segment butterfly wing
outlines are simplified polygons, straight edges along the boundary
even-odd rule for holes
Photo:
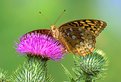
[[[64,44],[69,52],[71,52],[75,54],[85,55],[91,53],[95,47],[96,39],[95,41],[96,35],[97,37],[102,30],[103,30],[106,25],[106,23],[102,21],[98,20],[84,19],[86,20],[77,20],[70,22],[64,24],[59,27],[60,37],[61,42],[64,43]]]
[[[80,20],[76,20],[63,24],[59,27],[59,29],[63,28],[65,26],[80,27],[89,31],[90,33],[91,31],[91,34],[95,36],[95,37],[99,35],[99,34],[106,26],[107,25],[106,22],[105,22],[101,20],[87,19],[84,19]]]
[[[26,39],[27,34],[32,34],[30,35],[40,33],[41,34],[45,34],[49,36],[52,36],[51,31],[47,29],[36,29],[38,30],[34,30],[27,33],[22,36],[21,35],[20,41],[24,40],[25,39]]]

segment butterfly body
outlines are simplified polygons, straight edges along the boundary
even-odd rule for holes
[[[103,29],[105,28],[106,24],[106,23],[100,20],[87,19],[84,19],[80,20],[76,20],[62,24],[58,29],[57,27],[53,25],[52,27],[51,25],[51,32],[53,36],[54,37],[58,40],[64,45],[65,45],[66,48],[68,52],[72,52],[72,53],[81,55],[83,56],[90,53],[94,50],[96,41],[96,38]]]

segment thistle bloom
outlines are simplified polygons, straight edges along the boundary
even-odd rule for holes
[[[38,56],[42,58],[56,60],[58,60],[62,58],[64,54],[64,48],[62,44],[54,38],[52,36],[50,33],[50,30],[35,30],[30,32],[29,32],[24,35],[20,38],[20,43],[17,44],[17,52],[21,53],[22,54],[26,54],[32,56]]]

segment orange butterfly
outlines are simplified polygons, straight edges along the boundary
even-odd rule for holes
[[[69,22],[66,23],[61,25],[59,28],[55,28],[57,27],[53,25],[52,24],[51,29],[52,36],[61,42],[66,47],[67,51],[75,54],[80,54],[78,55],[84,56],[90,53],[94,50],[96,41],[96,38],[99,34],[106,26],[107,25],[106,22],[100,20],[90,19],[83,19],[81,20],[76,20]]]

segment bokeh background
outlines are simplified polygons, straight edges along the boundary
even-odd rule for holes
[[[109,66],[107,72],[107,74],[105,78],[97,81],[95,82],[121,82],[121,0],[0,0],[0,68],[6,69],[10,75],[19,65],[21,65],[25,61],[25,57],[20,55],[16,52],[16,48],[15,44],[19,37],[25,33],[32,30],[37,29],[47,28],[50,29],[50,26],[54,23],[57,18],[63,11],[65,9],[66,11],[63,16],[63,17],[60,18],[56,24],[56,26],[58,26],[66,22],[71,21],[77,19],[84,19],[88,18],[95,19],[100,19],[106,21],[108,25],[104,30],[97,38],[97,40],[96,47],[104,51],[110,62],[109,61]],[[51,73],[55,79],[55,81],[53,82],[62,82],[67,79],[66,75],[64,75],[64,73],[60,64],[61,63],[62,63],[70,70],[71,70],[71,66],[73,66],[73,59],[71,54],[65,56],[62,61],[57,62],[51,61],[48,62],[48,67],[49,73]],[[43,12],[40,16],[39,11]]]

